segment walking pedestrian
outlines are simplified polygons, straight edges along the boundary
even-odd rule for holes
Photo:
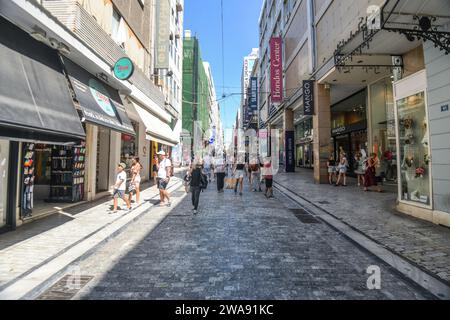
[[[329,184],[332,185],[333,185],[333,182],[336,175],[336,162],[333,155],[330,155],[329,159],[327,163],[329,180]]]
[[[193,168],[191,164],[185,175],[183,179],[184,182],[183,183],[185,188],[185,192],[188,193],[189,193],[190,188],[189,190],[191,179],[191,172]]]
[[[263,172],[263,176],[265,181],[266,190],[265,191],[265,196],[268,198],[273,198],[273,175],[272,164],[270,158],[266,158],[264,164]]]
[[[132,161],[131,172],[131,178],[129,192],[129,201],[131,204],[133,193],[137,194],[136,195],[136,203],[139,204],[140,202],[140,189],[141,177],[140,172],[142,169],[142,164],[141,166],[139,157],[134,157]]]
[[[341,178],[343,182],[342,186],[347,186],[346,181],[346,176],[348,165],[348,161],[345,153],[341,153],[340,156],[340,160],[338,166],[339,173],[338,176],[337,183],[336,181],[336,186],[340,186],[339,185],[341,182]]]
[[[120,163],[117,168],[117,175],[116,182],[114,186],[112,186],[113,192],[113,213],[117,213],[118,203],[118,199],[120,198],[126,203],[128,211],[129,210],[131,210],[131,205],[128,199],[125,195],[126,187],[127,175],[125,171],[126,167],[127,167],[125,163]]]
[[[159,161],[158,160],[158,155],[155,154],[152,161],[152,172],[153,176],[154,184],[157,185],[157,179],[158,169],[158,165]]]
[[[366,159],[363,159],[361,152],[357,152],[355,158],[355,173],[357,176],[357,177],[358,186],[364,185],[364,176],[366,168]]]
[[[160,151],[156,154],[159,156],[158,172],[157,181],[158,187],[160,194],[160,206],[166,205],[169,207],[171,206],[170,195],[167,189],[168,185],[170,181],[172,164],[170,160],[166,158],[166,154],[164,151]],[[165,199],[167,199],[167,204],[165,204]]]
[[[376,154],[374,153],[373,152],[367,160],[367,166],[365,174],[364,185],[364,191],[369,191],[370,186],[377,186],[377,190],[378,192],[382,192],[381,186],[378,183],[376,176],[376,168],[378,164],[379,166],[379,161]]]
[[[190,182],[190,187],[192,195],[193,214],[196,215],[198,212],[198,208],[201,191],[205,188],[206,188],[207,182],[207,176],[204,174],[203,169],[202,161],[200,160],[191,170],[190,175],[191,179]]]
[[[244,160],[242,156],[238,156],[237,158],[238,158],[235,164],[233,172],[233,176],[237,179],[235,185],[234,192],[236,195],[238,184],[239,186],[239,191],[240,189],[239,195],[242,196],[243,192],[243,185],[245,168],[245,164]]]
[[[207,176],[209,182],[211,182],[211,169],[212,171],[211,164],[211,157],[207,154],[206,154],[203,160],[203,163],[204,171]]]
[[[262,191],[261,188],[260,182],[261,178],[261,173],[259,161],[257,159],[253,159],[255,160],[252,160],[249,166],[250,176],[250,183],[253,192]]]
[[[219,157],[218,157],[215,162],[214,168],[215,166],[215,171],[217,187],[218,192],[220,193],[224,192],[224,188],[225,172],[226,171],[223,158]]]

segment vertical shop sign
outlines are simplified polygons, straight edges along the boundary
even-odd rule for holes
[[[283,100],[283,85],[282,62],[282,41],[281,37],[275,37],[270,39],[270,50],[271,64],[270,68],[271,78],[271,99],[272,103],[281,103]]]
[[[303,99],[304,115],[314,115],[314,81],[312,80],[304,80],[303,83]]]
[[[170,5],[169,0],[161,0],[156,2],[157,17],[156,30],[157,34],[156,41],[156,61],[155,68],[164,69],[169,69],[170,38]]]
[[[285,158],[286,168],[286,172],[295,172],[295,136],[294,131],[286,131],[285,134],[285,152],[286,160]]]

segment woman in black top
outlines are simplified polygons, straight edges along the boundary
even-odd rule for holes
[[[329,184],[332,185],[333,183],[333,179],[336,173],[336,162],[333,155],[331,155],[327,163],[328,169],[329,180]]]

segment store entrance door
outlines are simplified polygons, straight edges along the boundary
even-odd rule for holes
[[[109,187],[110,166],[109,165],[110,145],[111,131],[103,127],[99,127],[98,131],[97,148],[96,176],[96,193],[108,191]]]

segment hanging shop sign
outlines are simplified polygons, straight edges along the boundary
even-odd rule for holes
[[[170,4],[168,0],[162,0],[156,2],[157,19],[156,28],[156,59],[155,68],[164,69],[169,69],[170,38],[170,27],[171,11]]]
[[[270,48],[271,64],[270,68],[271,78],[271,99],[272,103],[282,103],[283,99],[283,91],[282,58],[282,37],[275,37],[270,39]]]
[[[257,77],[251,77],[250,84],[251,88],[250,90],[251,94],[250,103],[250,111],[252,115],[256,115],[257,114],[258,102],[258,84]]]
[[[285,152],[286,157],[285,162],[286,160],[286,172],[295,172],[295,132],[293,131],[285,131],[285,146],[286,154]]]
[[[132,60],[127,57],[123,57],[118,60],[115,64],[113,69],[115,77],[120,80],[128,80],[133,74],[134,70],[134,66]]]
[[[304,80],[303,83],[303,99],[304,115],[314,115],[314,81],[312,80]]]

